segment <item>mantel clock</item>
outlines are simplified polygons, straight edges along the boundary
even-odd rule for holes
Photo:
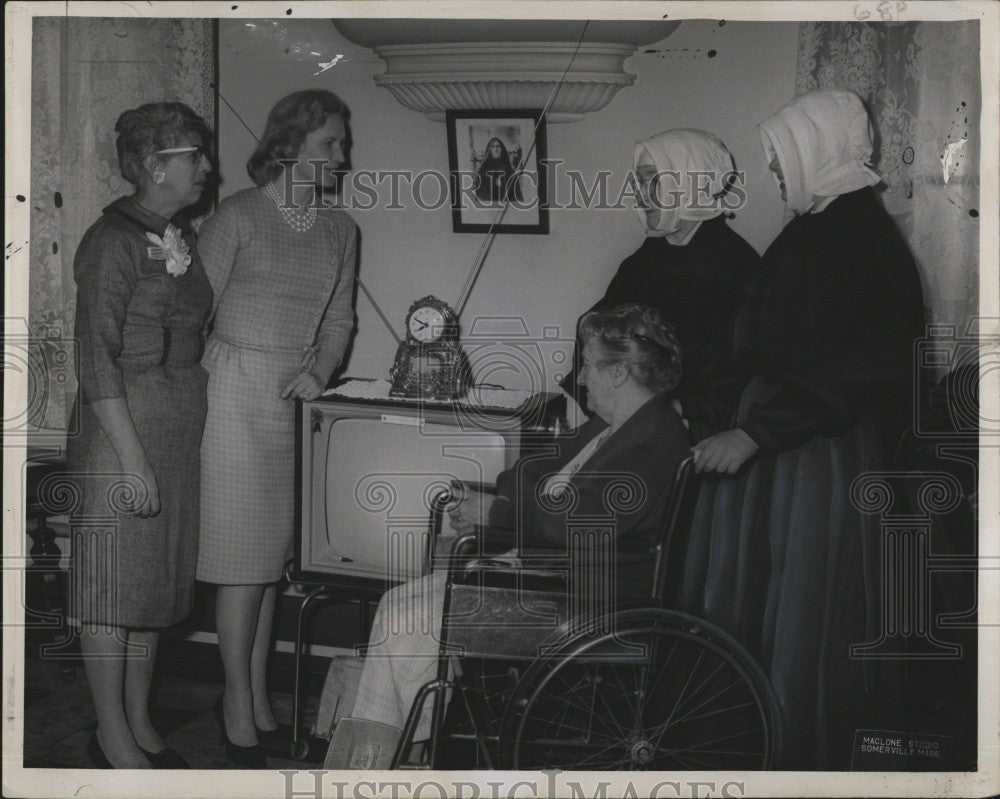
[[[431,294],[412,303],[406,317],[406,338],[400,342],[390,374],[391,382],[390,396],[442,400],[463,397],[468,389],[468,372],[460,343],[458,319],[453,309],[446,303]]]

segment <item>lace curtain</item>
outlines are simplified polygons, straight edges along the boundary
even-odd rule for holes
[[[121,112],[146,102],[174,100],[185,102],[213,126],[215,113],[214,24],[212,20],[174,19],[37,17],[33,21],[32,70],[30,271],[29,280],[29,326],[32,337],[32,363],[42,366],[33,370],[28,402],[30,425],[63,430],[76,386],[66,362],[73,330],[75,297],[72,263],[80,238],[108,203],[133,189],[118,174],[114,125]]]
[[[796,83],[797,95],[820,88],[844,88],[855,92],[865,101],[877,130],[874,164],[887,185],[881,200],[906,237],[921,269],[931,322],[955,325],[960,336],[978,313],[980,92],[979,65],[979,27],[976,21],[953,22],[848,23],[808,22],[800,26]]]

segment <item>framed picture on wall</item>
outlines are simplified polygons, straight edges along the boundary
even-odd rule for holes
[[[546,156],[544,123],[539,109],[447,111],[446,120],[448,141],[453,230],[457,232],[487,232],[548,234],[548,212],[546,204],[544,161]]]

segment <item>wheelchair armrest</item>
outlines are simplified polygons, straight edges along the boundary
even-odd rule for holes
[[[424,576],[432,571],[433,560],[437,551],[439,539],[451,536],[442,534],[443,521],[446,508],[453,500],[451,489],[443,489],[432,496],[430,504],[430,512],[428,534],[424,557],[423,572]],[[496,494],[496,485],[477,481],[461,481],[465,486],[482,493]]]
[[[475,553],[478,547],[479,538],[476,532],[459,535],[450,548],[447,565],[447,584],[450,585],[457,580],[460,580],[466,564]]]
[[[568,589],[568,570],[544,570],[513,568],[496,568],[489,565],[491,561],[487,560],[481,565],[476,562],[475,567],[456,570],[454,577],[455,584],[476,585],[487,588],[500,588],[509,590],[530,591],[550,593],[566,596]]]
[[[453,543],[450,550],[449,557],[450,565],[457,563],[463,563],[471,557],[474,553],[474,546],[478,541],[478,534],[473,532],[459,535]]]

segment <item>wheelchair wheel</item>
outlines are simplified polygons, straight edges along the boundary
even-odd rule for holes
[[[641,610],[616,613],[602,631],[573,634],[534,661],[514,691],[504,714],[500,738],[499,767],[521,770],[736,770],[767,769],[771,764],[778,745],[778,712],[772,689],[758,666],[738,643],[715,626],[686,614],[663,610]]]

